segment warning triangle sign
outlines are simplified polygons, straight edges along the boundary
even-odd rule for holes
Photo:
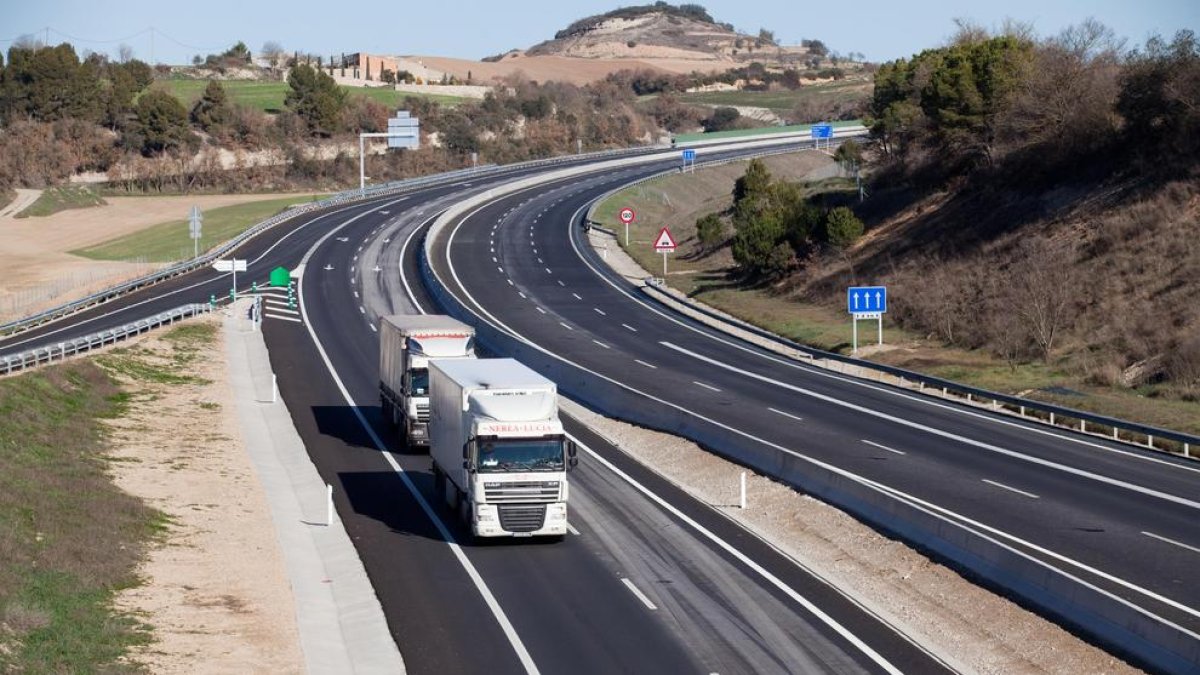
[[[657,252],[673,252],[676,247],[676,243],[667,227],[663,227],[655,241],[654,247]]]

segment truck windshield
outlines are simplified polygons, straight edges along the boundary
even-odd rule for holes
[[[481,442],[478,447],[478,471],[483,472],[542,471],[561,471],[563,467],[563,447],[561,439],[495,439]]]
[[[428,369],[420,368],[422,369],[412,369],[410,372],[410,385],[411,395],[416,396],[428,396],[429,376]]]

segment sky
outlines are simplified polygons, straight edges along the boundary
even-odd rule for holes
[[[436,2],[391,1],[338,3],[312,0],[281,2],[214,0],[188,3],[153,0],[0,0],[0,49],[6,50],[20,35],[31,34],[52,44],[71,42],[79,53],[86,49],[115,55],[120,44],[130,45],[139,59],[175,64],[189,63],[193,55],[221,52],[240,39],[256,53],[266,41],[276,41],[287,49],[322,54],[363,51],[367,53],[446,56],[475,59],[538,43],[578,18],[652,0],[440,0]],[[802,38],[819,39],[839,53],[860,52],[875,62],[903,57],[943,43],[954,30],[954,18],[965,18],[991,28],[1010,18],[1033,24],[1038,34],[1049,35],[1091,16],[1102,21],[1135,46],[1156,32],[1168,37],[1184,27],[1200,33],[1200,0],[1012,0],[982,3],[959,0],[866,0],[800,3],[795,0],[692,0],[705,7],[717,21],[731,23],[740,31],[755,34],[765,26],[784,44],[797,44]]]

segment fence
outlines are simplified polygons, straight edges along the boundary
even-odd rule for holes
[[[124,325],[71,340],[56,343],[12,355],[0,357],[0,374],[7,375],[58,360],[62,361],[71,356],[110,345],[161,326],[172,324],[180,320],[212,311],[210,304],[198,304],[194,303],[185,305]]]

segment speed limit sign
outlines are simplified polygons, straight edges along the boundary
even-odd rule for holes
[[[634,210],[628,207],[620,209],[619,218],[623,223],[628,225],[634,221],[636,216]]]

